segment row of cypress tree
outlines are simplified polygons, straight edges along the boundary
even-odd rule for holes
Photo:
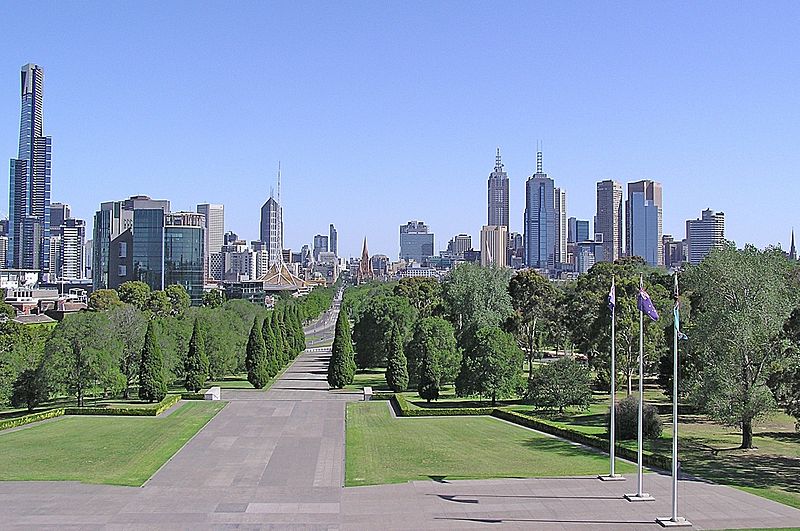
[[[356,369],[354,350],[352,342],[349,320],[345,311],[340,311],[337,318],[331,358],[329,362],[327,380],[331,387],[340,389],[353,382]]]
[[[292,360],[305,349],[305,335],[302,324],[302,318],[299,308],[295,305],[287,305],[276,309],[268,314],[262,322],[256,317],[251,330],[246,351],[245,364],[248,376],[248,380],[256,389],[261,389],[273,378]]]

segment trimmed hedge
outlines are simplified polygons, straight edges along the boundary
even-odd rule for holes
[[[65,408],[56,408],[9,419],[0,421],[0,431],[20,426],[39,421],[57,417],[65,414]]]
[[[490,407],[484,408],[422,408],[413,404],[407,400],[405,396],[401,394],[394,394],[392,398],[395,404],[400,411],[403,417],[451,416],[480,415],[491,415],[494,409]]]
[[[384,400],[390,400],[394,397],[394,393],[386,392],[381,392],[377,393],[373,393],[372,398],[370,399],[379,401]]]
[[[186,400],[205,400],[205,396],[204,392],[196,392],[198,393],[190,392],[181,392],[180,395],[181,399]]]
[[[169,394],[160,402],[151,406],[145,407],[75,407],[65,408],[65,415],[98,415],[121,416],[156,416],[173,406],[181,399],[181,394]]]

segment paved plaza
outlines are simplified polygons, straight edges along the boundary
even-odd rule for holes
[[[670,477],[651,473],[645,476],[647,490],[657,498],[653,503],[629,503],[621,497],[635,487],[635,477],[623,482],[601,482],[594,478],[522,479],[466,481],[418,481],[394,485],[344,488],[344,427],[346,402],[361,398],[354,393],[329,392],[325,378],[329,350],[304,351],[268,392],[248,390],[223,390],[222,398],[230,403],[141,488],[92,485],[69,482],[0,482],[0,529],[60,528],[87,529],[248,529],[271,528],[358,529],[501,528],[548,529],[660,529],[653,518],[670,514]],[[800,526],[799,510],[727,487],[695,481],[682,481],[681,512],[699,529]]]

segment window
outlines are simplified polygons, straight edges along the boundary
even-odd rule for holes
[[[119,247],[119,258],[126,258],[127,256],[127,242],[120,242]]]
[[[118,268],[118,276],[122,277],[127,276],[127,269],[126,265],[119,265]]]

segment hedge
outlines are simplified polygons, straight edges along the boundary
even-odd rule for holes
[[[395,404],[403,417],[451,416],[480,415],[491,415],[494,409],[490,407],[486,408],[421,408],[409,402],[403,394],[395,393],[392,398]]]
[[[181,394],[169,394],[161,402],[147,407],[75,407],[65,408],[65,415],[99,415],[122,416],[157,416],[177,403],[181,398]]]
[[[378,393],[373,393],[372,398],[370,399],[379,401],[384,400],[390,400],[394,397],[394,393],[384,392],[380,392]]]
[[[64,408],[56,408],[9,419],[0,421],[0,431],[20,426],[39,421],[64,415],[65,411]]]
[[[182,400],[205,400],[205,392],[181,392],[180,395]]]

